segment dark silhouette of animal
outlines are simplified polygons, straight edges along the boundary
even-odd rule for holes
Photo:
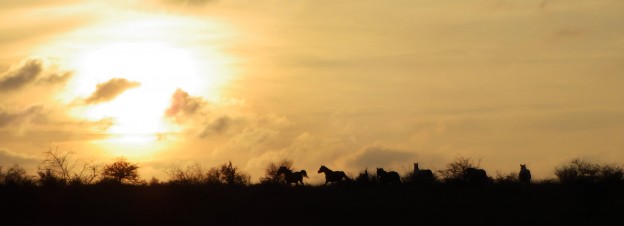
[[[435,178],[434,179],[433,173],[431,170],[427,169],[419,169],[419,165],[418,163],[414,163],[414,170],[412,176],[412,178],[413,182],[418,183],[429,183],[433,182]]]
[[[292,172],[289,168],[283,166],[279,168],[277,172],[277,176],[279,176],[283,173],[285,181],[289,186],[291,183],[295,183],[297,185],[304,185],[303,180],[304,177],[309,178],[306,171],[302,170],[298,172]]]
[[[530,170],[527,169],[525,164],[522,164],[520,165],[521,169],[519,173],[519,177],[518,177],[520,182],[523,183],[529,184],[531,181],[531,175]]]
[[[325,175],[325,180],[326,178],[325,185],[327,185],[329,183],[334,183],[341,182],[344,178],[344,180],[351,181],[352,180],[348,177],[346,175],[343,171],[333,171],[323,165],[319,168],[318,173],[321,174],[319,173],[324,173]]]
[[[489,178],[488,178],[485,170],[476,168],[468,168],[464,170],[464,181],[468,183],[475,184],[481,184],[489,182]]]
[[[370,185],[371,183],[371,182],[368,171],[366,168],[365,170],[356,177],[355,182],[359,185]]]
[[[381,184],[384,185],[388,184],[397,185],[401,183],[399,174],[398,173],[394,171],[390,171],[386,172],[383,168],[377,168],[377,176]]]

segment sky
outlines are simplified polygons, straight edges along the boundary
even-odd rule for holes
[[[520,164],[526,164],[536,178],[551,178],[555,168],[577,157],[600,163],[624,163],[624,1],[616,0],[482,0],[468,1],[432,0],[296,0],[144,0],[124,1],[48,0],[0,1],[0,166],[19,164],[34,172],[45,152],[51,148],[74,152],[79,158],[104,163],[121,156],[139,164],[142,178],[167,178],[167,169],[198,163],[209,168],[230,161],[257,181],[268,164],[285,158],[294,161],[293,168],[308,170],[311,184],[325,181],[316,171],[322,165],[355,176],[361,171],[380,167],[406,174],[417,161],[421,168],[440,169],[457,157],[473,157],[490,174],[518,172]]]

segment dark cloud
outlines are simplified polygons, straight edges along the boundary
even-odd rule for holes
[[[10,112],[10,111],[0,106],[0,128],[1,128],[13,125],[17,125],[26,122],[30,121],[34,118],[41,115],[43,110],[43,105],[34,105],[25,109],[14,112]]]
[[[382,146],[378,145],[372,145],[374,146],[369,146],[358,152],[347,162],[350,166],[359,169],[376,167],[395,168],[394,170],[398,170],[397,167],[411,164],[411,163],[417,157],[415,153],[404,151]]]
[[[33,59],[28,59],[19,65],[10,69],[1,76],[0,77],[0,92],[5,92],[19,90],[31,84],[42,85],[51,85],[63,83],[67,81],[73,76],[73,72],[53,72],[47,71],[45,61],[44,59],[32,58]]]
[[[95,104],[110,101],[125,91],[132,88],[138,87],[141,84],[138,82],[129,81],[123,78],[114,78],[104,83],[97,84],[95,92],[91,96],[84,100],[84,104]]]
[[[233,120],[226,116],[223,116],[216,119],[210,123],[205,127],[203,132],[200,135],[201,139],[207,137],[211,135],[218,135],[227,133],[227,132],[231,126]]]
[[[17,68],[13,68],[4,73],[0,78],[0,92],[5,91],[11,91],[19,89],[29,84],[34,82],[44,69],[43,61],[40,59],[28,59]]]
[[[178,88],[172,96],[171,103],[170,107],[165,111],[165,116],[172,118],[175,118],[180,121],[180,117],[187,116],[192,116],[200,111],[207,103],[203,98],[199,97],[192,97],[186,92]]]

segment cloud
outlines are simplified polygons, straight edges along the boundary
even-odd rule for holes
[[[222,116],[214,120],[205,127],[203,131],[200,135],[200,138],[204,138],[209,136],[212,135],[219,135],[227,133],[230,128],[232,125],[233,121],[230,117],[226,116]]]
[[[347,165],[353,168],[360,169],[375,167],[382,167],[390,169],[396,170],[400,169],[400,167],[409,165],[416,159],[417,155],[416,153],[406,151],[384,146],[382,145],[377,144],[368,146],[357,152],[347,158]]]
[[[170,107],[165,111],[165,117],[175,118],[179,123],[184,116],[192,116],[201,111],[207,104],[207,103],[203,98],[199,97],[192,97],[186,92],[178,88],[172,96],[171,103]]]
[[[95,104],[103,102],[111,101],[112,100],[119,95],[129,89],[137,87],[141,84],[138,82],[129,81],[123,78],[114,78],[104,83],[97,84],[95,92],[91,96],[84,100],[84,104]]]
[[[0,92],[4,92],[15,91],[24,88],[29,85],[33,84],[40,85],[51,85],[64,83],[73,77],[73,73],[66,71],[59,71],[49,70],[47,64],[47,60],[40,58],[31,58],[25,60],[21,63],[13,67],[0,76]]]
[[[0,77],[0,92],[5,91],[13,91],[21,88],[29,84],[34,82],[44,69],[44,62],[40,59],[28,59],[16,68],[10,69],[1,76]]]
[[[40,162],[40,158],[33,156],[21,153],[17,153],[5,148],[0,148],[0,162],[7,164],[1,166],[8,166],[14,164],[18,164],[22,166],[27,165],[33,165],[39,162]]]
[[[25,109],[14,112],[12,112],[0,106],[0,128],[1,128],[13,125],[19,125],[30,121],[38,116],[40,116],[43,110],[43,105],[34,105]]]
[[[39,79],[36,83],[40,85],[48,85],[59,84],[64,83],[74,76],[72,72],[60,72],[58,73],[54,73]]]

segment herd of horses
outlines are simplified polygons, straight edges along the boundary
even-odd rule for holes
[[[478,184],[487,183],[490,179],[484,169],[470,167],[463,170],[462,177],[460,179],[467,183]],[[285,183],[304,186],[303,178],[309,178],[306,171],[304,170],[294,172],[286,167],[281,166],[276,173],[277,178],[283,175]],[[342,171],[333,171],[322,164],[318,171],[319,174],[324,172],[325,176],[325,185],[339,183],[345,181],[354,181]],[[433,172],[429,169],[420,169],[418,163],[414,163],[414,170],[410,176],[411,181],[417,183],[432,183],[435,179]],[[401,178],[398,172],[394,171],[386,171],[382,168],[377,168],[377,178],[380,184],[385,185],[397,185],[401,183]],[[524,164],[521,164],[518,176],[518,181],[527,184],[531,182],[531,173]],[[367,171],[365,171],[366,177],[368,177]]]

